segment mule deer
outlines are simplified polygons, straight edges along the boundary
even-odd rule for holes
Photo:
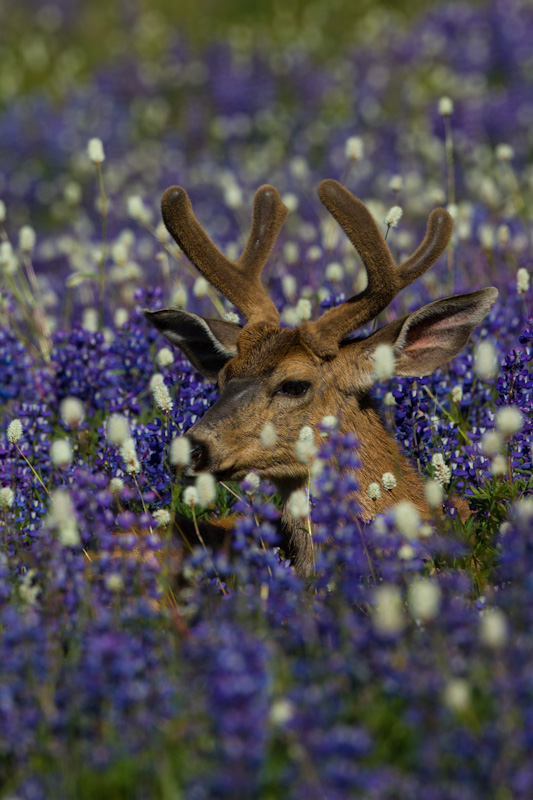
[[[188,434],[191,444],[191,472],[211,471],[217,479],[241,479],[253,468],[276,485],[285,504],[283,519],[296,567],[305,574],[310,569],[312,544],[309,536],[293,522],[286,504],[292,492],[307,485],[309,468],[296,457],[295,444],[303,426],[311,426],[318,440],[318,426],[325,415],[336,415],[341,432],[354,431],[359,441],[358,504],[364,518],[369,519],[400,499],[409,500],[427,520],[430,516],[420,478],[383,425],[369,392],[376,380],[373,357],[377,346],[385,343],[393,349],[396,375],[418,377],[430,374],[458,354],[498,296],[497,289],[489,288],[441,299],[388,324],[365,338],[347,339],[348,335],[374,319],[402,289],[419,277],[443,254],[451,236],[453,224],[449,213],[441,207],[431,211],[424,240],[412,256],[397,266],[377,225],[365,205],[334,179],[321,182],[318,193],[323,204],[338,222],[361,257],[369,278],[366,289],[312,321],[306,321],[293,329],[281,329],[278,311],[262,286],[260,275],[288,212],[275,188],[266,184],[256,191],[250,236],[240,258],[235,263],[221,253],[196,219],[186,190],[174,185],[162,197],[163,223],[185,254],[207,280],[241,311],[247,321],[244,326],[219,319],[206,319],[187,311],[172,309],[145,311],[146,318],[172,343],[182,349],[199,372],[219,385],[220,397]],[[386,492],[376,501],[368,497],[369,484],[380,481],[384,472],[393,472],[398,483],[394,493]],[[261,432],[266,422],[273,423],[277,436],[274,448],[262,445]]]

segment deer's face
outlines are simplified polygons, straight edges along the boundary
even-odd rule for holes
[[[331,364],[325,364],[310,351],[301,340],[298,330],[255,330],[240,333],[237,355],[229,360],[218,374],[219,399],[187,434],[191,441],[192,451],[191,467],[193,471],[210,470],[220,479],[240,479],[251,470],[256,470],[263,477],[276,482],[288,479],[304,480],[309,469],[296,457],[295,446],[303,426],[309,426],[314,429],[325,414],[331,413],[333,368]],[[271,443],[262,433],[269,423],[275,432],[275,442]]]

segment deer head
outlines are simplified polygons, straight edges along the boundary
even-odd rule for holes
[[[306,321],[294,329],[281,329],[278,311],[261,284],[260,275],[288,212],[275,188],[265,184],[255,194],[251,231],[242,255],[234,263],[219,251],[195,217],[187,193],[180,187],[170,187],[161,198],[164,223],[185,254],[207,280],[240,310],[247,320],[244,326],[175,309],[145,311],[146,318],[172,343],[181,348],[199,372],[219,385],[220,397],[188,434],[192,447],[192,472],[208,470],[221,479],[239,479],[252,469],[274,482],[285,496],[308,481],[308,468],[297,456],[294,448],[303,425],[316,431],[324,415],[336,415],[343,431],[353,430],[360,441],[359,502],[367,518],[401,498],[408,498],[427,516],[421,481],[384,428],[369,393],[375,381],[374,354],[378,345],[387,344],[393,349],[396,375],[417,377],[429,374],[458,354],[497,297],[497,289],[489,288],[440,299],[383,327],[366,338],[348,340],[347,336],[375,318],[403,288],[415,281],[440,257],[449,242],[453,224],[449,213],[440,207],[430,214],[425,238],[414,254],[400,265],[395,264],[384,238],[367,208],[336,180],[324,180],[317,191],[322,202],[344,230],[363,261],[369,280],[365,290],[312,321]],[[397,476],[398,486],[393,496],[370,502],[367,487],[389,470]],[[266,423],[273,424],[277,437],[274,447],[265,445],[261,433]]]

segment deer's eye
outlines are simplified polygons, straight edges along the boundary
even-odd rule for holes
[[[310,386],[310,383],[306,381],[285,381],[278,389],[276,392],[277,395],[281,395],[295,397],[303,396],[308,390]]]

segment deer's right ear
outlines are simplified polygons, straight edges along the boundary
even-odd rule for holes
[[[205,319],[193,313],[175,309],[164,309],[155,311],[144,310],[145,317],[170,342],[181,349],[199,372],[209,380],[215,381],[218,374],[228,360],[237,355],[237,341],[242,329],[240,325],[220,319]]]

